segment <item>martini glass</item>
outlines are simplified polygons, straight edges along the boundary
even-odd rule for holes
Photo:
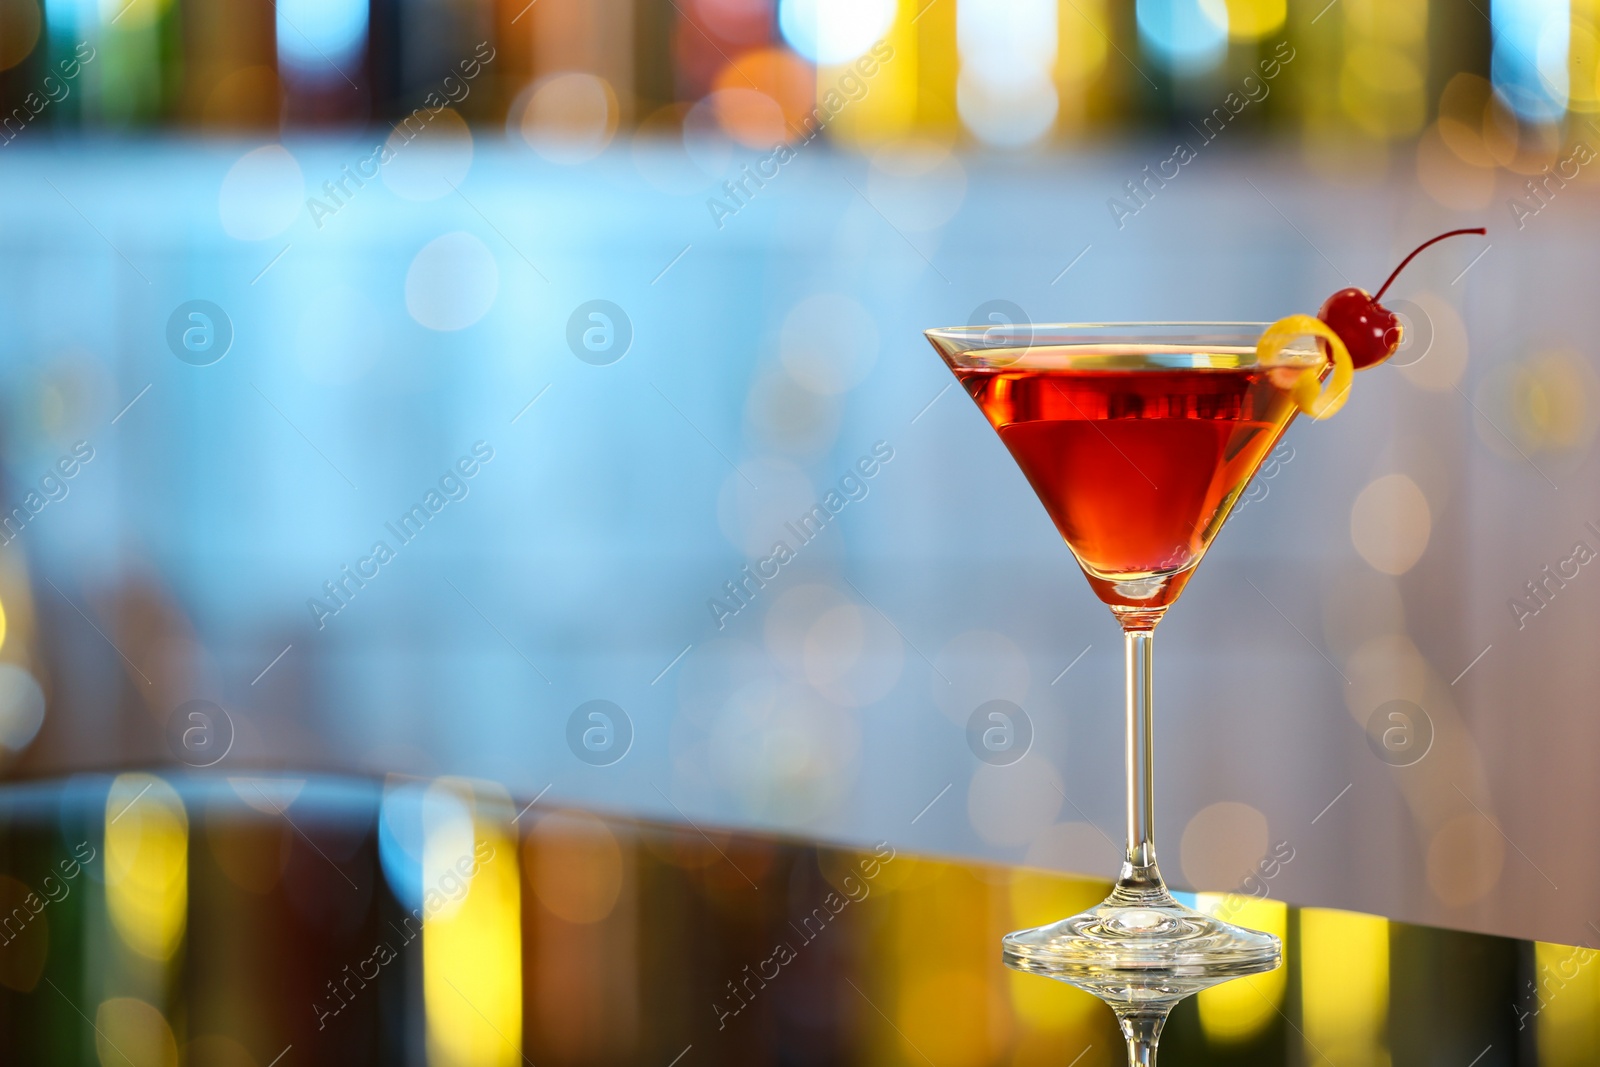
[[[1152,1063],[1156,1039],[1171,1005],[1208,985],[1277,967],[1282,953],[1277,938],[1224,922],[1176,902],[1163,882],[1155,852],[1152,735],[1152,632],[1181,592],[1260,464],[1275,446],[1298,410],[1289,390],[1306,369],[1327,366],[1314,342],[1286,348],[1265,365],[1255,351],[1265,323],[1110,323],[938,328],[925,334],[999,434],[1074,554],[1095,594],[1109,607],[1125,634],[1126,692],[1127,845],[1120,874],[1109,898],[1082,914],[1004,937],[1004,959],[1013,967],[1061,979],[1102,997],[1118,1012],[1134,1064]]]

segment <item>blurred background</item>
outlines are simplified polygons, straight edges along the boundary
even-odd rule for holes
[[[2,447],[0,741],[11,778],[136,769],[462,776],[546,803],[1103,875],[1115,870],[1122,803],[1121,642],[1019,473],[918,333],[933,325],[1031,320],[1268,320],[1314,309],[1345,284],[1375,289],[1404,253],[1439,230],[1488,225],[1417,260],[1385,298],[1410,324],[1409,342],[1329,423],[1294,426],[1160,633],[1157,755],[1162,850],[1169,879],[1191,889],[1229,891],[1284,843],[1296,857],[1272,883],[1273,898],[1569,945],[1600,937],[1600,786],[1596,786],[1600,506],[1595,472],[1600,11],[1588,0],[1139,0],[211,0],[0,0],[0,440]],[[977,741],[997,700],[1016,726],[1015,747],[997,755]]]

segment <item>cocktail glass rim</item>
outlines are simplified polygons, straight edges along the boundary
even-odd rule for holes
[[[1105,321],[979,324],[937,327],[922,331],[943,355],[965,367],[997,369],[1016,364],[1022,357],[1011,353],[1048,346],[1070,346],[1082,349],[1103,345],[1121,345],[1144,349],[1107,364],[1104,369],[1129,370],[1158,370],[1218,368],[1241,369],[1255,366],[1296,368],[1314,367],[1326,361],[1315,343],[1292,343],[1282,348],[1269,364],[1261,362],[1255,344],[1271,323],[1263,321],[1181,321]],[[1218,349],[1209,364],[1160,360],[1162,354],[1192,354],[1195,346]]]

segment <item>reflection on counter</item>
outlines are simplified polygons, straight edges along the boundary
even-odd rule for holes
[[[638,822],[518,802],[496,787],[464,781],[160,777],[131,773],[7,787],[0,797],[0,1043],[20,1062],[261,1067],[282,1063],[573,1064],[835,1063],[1036,1064],[1117,1067],[1124,1051],[1109,1010],[1088,994],[1001,966],[1000,934],[1095,904],[1108,888],[1098,881],[915,856],[884,846],[843,851],[798,841]],[[1193,903],[1285,939],[1284,967],[1207,990],[1177,1006],[1161,1043],[1164,1062],[1246,1064],[1587,1063],[1600,1029],[1600,992],[1589,949],[1517,942],[1230,895],[1200,894]]]

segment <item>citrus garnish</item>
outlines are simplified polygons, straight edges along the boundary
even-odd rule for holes
[[[1326,342],[1325,353],[1332,356],[1333,371],[1326,388],[1319,388],[1320,366],[1307,366],[1295,379],[1290,387],[1290,396],[1303,413],[1320,420],[1330,417],[1342,407],[1349,394],[1354,368],[1350,354],[1339,334],[1318,318],[1302,314],[1285,316],[1269,326],[1258,341],[1256,350],[1258,361],[1270,367],[1293,339],[1305,336],[1314,336]]]

